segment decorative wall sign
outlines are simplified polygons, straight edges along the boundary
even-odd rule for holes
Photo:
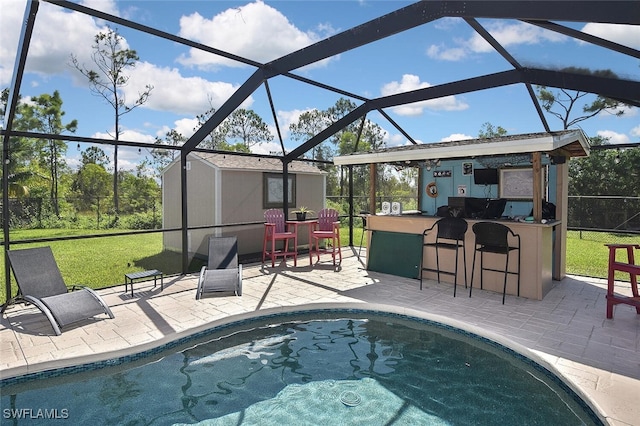
[[[274,173],[263,173],[263,206],[265,209],[282,207],[283,199],[283,178],[282,174]],[[295,196],[296,192],[295,188],[296,184],[296,178],[295,174],[288,174],[288,207],[294,207],[296,201]]]
[[[508,168],[506,169],[500,169],[500,198],[521,199],[533,199],[533,168]],[[541,187],[544,195],[545,189],[544,183],[545,181],[544,170],[541,174]]]
[[[467,186],[465,185],[458,185],[457,190],[457,195],[460,196],[466,196],[467,194]]]
[[[472,175],[473,173],[473,163],[469,162],[467,162],[462,164],[462,174],[465,175]]]
[[[451,170],[437,170],[433,172],[433,176],[436,177],[451,177]]]

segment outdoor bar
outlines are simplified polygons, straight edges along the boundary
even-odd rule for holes
[[[507,274],[506,294],[541,300],[554,285],[554,281],[561,281],[566,275],[566,254],[568,167],[568,158],[587,156],[589,151],[588,139],[580,129],[556,132],[515,135],[492,138],[410,145],[342,156],[334,158],[335,165],[357,165],[382,163],[405,167],[418,167],[418,210],[403,211],[400,203],[384,203],[367,217],[367,269],[411,278],[438,279],[436,268],[440,270],[440,281],[453,283],[457,279],[458,286],[471,285],[476,254],[474,288],[480,288],[480,253],[475,253],[476,236],[472,228],[478,222],[502,223],[510,230],[509,245],[515,247],[517,240],[512,234],[519,236],[519,250],[510,251],[508,270],[520,274],[511,273]],[[434,241],[436,227],[424,237],[422,233],[444,217],[463,217],[468,225],[464,238],[464,254],[461,249],[456,259],[456,250],[439,250],[438,262],[433,247],[423,248],[425,242]],[[505,257],[484,252],[483,289],[503,293],[504,278]],[[457,274],[446,274],[457,269]]]

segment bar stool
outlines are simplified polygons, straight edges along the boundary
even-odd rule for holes
[[[286,266],[286,257],[291,255],[294,259],[294,266],[297,266],[297,233],[293,231],[291,226],[287,226],[283,210],[273,209],[265,211],[264,215],[265,219],[263,243],[262,262],[263,265],[267,256],[271,259],[272,268],[275,266],[275,260],[278,256],[283,257]],[[276,244],[278,241],[282,241],[284,246],[282,250],[276,250]],[[293,249],[289,249],[289,242],[292,241]]]
[[[637,276],[640,275],[640,265],[635,264],[634,253],[633,249],[640,249],[640,244],[605,244],[609,249],[608,278],[608,286],[606,298],[607,302],[606,315],[608,319],[613,319],[613,307],[617,304],[626,304],[636,307],[636,314],[640,314],[640,294],[638,290],[638,283]],[[615,281],[615,271],[618,271],[629,274],[632,296],[628,297],[615,294],[614,289]],[[621,262],[616,260],[616,253],[618,249],[627,251],[627,263]]]
[[[520,268],[521,248],[520,236],[516,234],[508,227],[502,224],[494,222],[477,222],[472,227],[475,237],[475,246],[473,262],[471,283],[469,295],[471,296],[473,286],[476,258],[476,253],[480,251],[480,288],[483,289],[483,271],[504,272],[503,296],[502,305],[505,301],[507,280],[508,274],[517,275],[517,295],[520,296]],[[483,261],[484,253],[492,253],[505,255],[505,266],[504,270],[484,267]],[[509,271],[509,259],[510,251],[518,250],[518,265],[517,272]],[[509,244],[509,234],[517,239],[517,246],[513,246]]]
[[[468,228],[467,222],[463,218],[450,217],[446,217],[439,220],[423,232],[423,237],[422,256],[421,261],[424,262],[425,247],[435,247],[436,255],[436,268],[421,267],[420,282],[420,288],[422,291],[423,277],[422,271],[436,272],[438,282],[440,282],[440,274],[454,275],[454,298],[456,295],[458,268],[458,257],[459,249],[462,247],[465,282],[465,288],[467,288],[467,272],[466,261],[465,234]],[[439,249],[455,250],[455,267],[454,271],[445,271],[440,269],[439,253]],[[435,227],[437,227],[437,230],[435,242],[424,243],[424,239]]]
[[[338,256],[340,264],[342,260],[340,238],[340,229],[339,214],[338,210],[325,208],[318,212],[318,221],[310,232],[310,246],[309,253],[311,266],[313,263],[313,253],[317,256],[319,262],[321,253],[331,253],[334,266],[336,263],[336,256]],[[320,240],[331,240],[331,248],[320,249]]]
[[[361,252],[364,236],[367,231],[367,216],[371,213],[367,211],[360,211],[360,215],[359,215],[362,221],[362,231],[360,245],[359,244],[358,258],[360,259]]]

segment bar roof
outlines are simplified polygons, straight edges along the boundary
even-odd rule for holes
[[[339,165],[351,165],[375,163],[412,163],[427,160],[465,158],[541,152],[566,157],[583,157],[589,155],[589,145],[586,135],[580,130],[564,130],[566,131],[534,133],[487,138],[408,145],[334,157],[334,164]]]

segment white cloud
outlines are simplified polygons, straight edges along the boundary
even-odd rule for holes
[[[443,142],[455,141],[473,139],[476,137],[468,135],[457,133],[455,133],[441,139],[440,141]]]
[[[178,69],[156,66],[147,62],[140,62],[130,73],[129,84],[124,88],[127,101],[132,103],[145,89],[145,85],[149,84],[153,86],[152,92],[144,106],[146,108],[162,111],[169,111],[184,115],[196,115],[204,113],[212,107],[218,108],[237,90],[238,86],[223,82],[212,82],[199,77],[183,77]],[[249,96],[241,105],[242,108],[249,108],[253,103],[253,97]]]
[[[630,134],[635,137],[640,137],[640,125],[637,126],[631,129]]]
[[[631,142],[627,135],[623,134],[610,130],[600,130],[602,131],[597,131],[597,135],[607,139],[610,144],[623,144]]]
[[[468,53],[466,49],[462,47],[452,48],[447,48],[442,44],[437,46],[432,44],[427,50],[427,55],[432,58],[437,59],[448,61],[457,61],[465,58]]]
[[[81,5],[113,15],[120,16],[115,0],[84,0],[79,2]]]
[[[43,79],[62,74],[69,76],[77,86],[88,86],[87,79],[69,65],[71,52],[78,58],[79,63],[89,68],[93,66],[91,42],[97,33],[106,28],[98,25],[92,17],[79,13],[69,12],[60,7],[43,2],[40,6],[29,50],[26,71],[40,75]],[[182,115],[195,115],[203,113],[212,107],[217,108],[239,87],[230,83],[209,81],[199,77],[184,77],[178,69],[158,66],[147,62],[140,62],[129,73],[130,78],[129,83],[124,89],[127,103],[135,101],[148,83],[154,86],[151,95],[142,108],[172,112]],[[11,80],[22,19],[25,7],[25,0],[3,0],[3,8],[0,14],[0,26],[3,30],[2,43],[0,43],[0,86],[8,86]],[[117,15],[116,2],[101,0],[86,0],[85,4],[96,9]],[[253,98],[249,97],[241,106],[248,109],[253,103]],[[129,48],[127,40],[122,39],[122,48]],[[8,2],[11,6],[6,8]]]
[[[464,110],[468,108],[467,104],[459,100],[454,96],[447,96],[441,98],[418,102],[392,108],[398,115],[407,116],[414,116],[421,115],[425,109],[436,111],[455,111]],[[394,81],[385,84],[381,89],[381,94],[385,96],[431,87],[432,85],[427,82],[421,82],[419,76],[408,74],[404,74],[400,82]]]
[[[198,120],[195,118],[185,118],[183,119],[177,120],[173,123],[175,124],[174,129],[183,136],[187,139],[191,137],[195,133],[195,129],[199,128]],[[166,131],[162,134],[166,136]]]
[[[134,147],[123,146],[118,148],[118,170],[135,170],[137,165],[139,164],[142,156],[146,155],[146,150],[138,151],[138,148]],[[124,141],[139,142],[153,144],[155,140],[153,136],[133,130],[124,130],[119,138]],[[111,145],[101,145],[99,149],[103,150],[108,157],[110,161],[107,167],[113,170],[114,165],[113,161],[114,147]],[[90,137],[105,139],[113,139],[113,132],[110,134],[106,132],[97,132]]]
[[[582,29],[583,32],[611,41],[637,49],[640,49],[640,26],[636,25],[609,24],[599,23],[587,23]]]
[[[71,13],[60,7],[42,1],[40,5],[29,49],[29,53],[26,65],[26,70],[44,76],[49,76],[70,71],[69,62],[71,52],[75,52],[80,59],[89,58],[91,45],[87,40],[92,40],[96,33],[101,29],[90,16],[77,13]],[[0,16],[0,28],[2,28],[2,41],[0,45],[0,85],[7,86],[11,81],[21,29],[26,2],[22,0],[3,0]]]
[[[208,20],[197,12],[190,15],[181,17],[179,35],[211,47],[262,63],[268,62],[312,44],[321,39],[318,34],[311,32],[304,32],[294,26],[284,15],[274,8],[260,1],[256,1],[237,8],[230,8]],[[222,65],[229,66],[241,66],[242,64],[225,58],[195,49],[191,49],[188,55],[182,56],[179,60],[182,64],[198,66],[204,69]],[[323,33],[335,31],[331,27],[325,25],[317,28]]]
[[[544,41],[551,42],[558,42],[567,41],[567,37],[551,31],[525,23],[520,23],[510,24],[500,21],[493,21],[484,26],[488,32],[504,47],[524,44],[529,45],[540,43]],[[463,59],[473,53],[486,53],[494,51],[493,47],[479,34],[474,32],[470,38],[466,39],[454,39],[455,47],[447,47],[444,45],[431,45],[426,52],[428,56],[435,59],[451,61],[458,61]]]
[[[276,153],[277,154],[282,154],[282,149],[279,142],[274,141],[272,142],[267,142],[254,145],[250,148],[251,152],[257,154],[261,154],[268,155]]]

